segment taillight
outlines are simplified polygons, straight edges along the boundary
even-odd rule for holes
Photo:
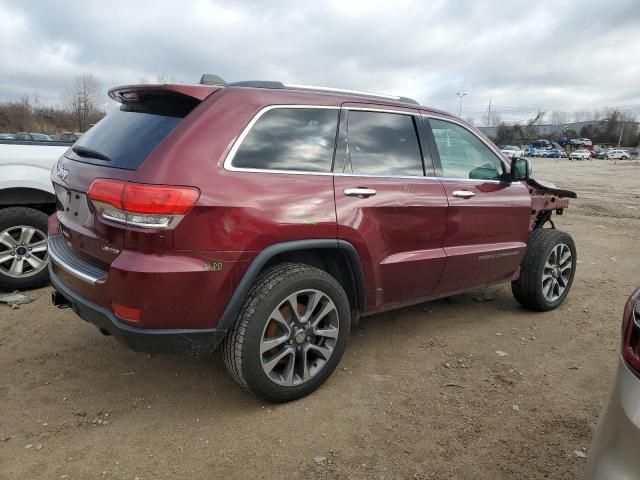
[[[117,180],[97,179],[91,183],[87,194],[96,210],[103,218],[115,222],[144,228],[165,229],[173,229],[196,202],[200,193],[198,189],[193,187],[188,187],[131,183]]]
[[[636,372],[640,373],[640,287],[630,297],[625,307],[623,320],[622,335],[623,339],[622,344],[622,356],[626,361]]]

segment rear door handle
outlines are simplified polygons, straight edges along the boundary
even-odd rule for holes
[[[468,199],[474,197],[476,194],[473,192],[466,190],[456,190],[458,191],[454,191],[452,195],[455,197],[460,198]]]
[[[375,195],[377,193],[375,189],[365,188],[357,187],[359,188],[350,188],[344,189],[344,196],[354,197],[365,198]]]

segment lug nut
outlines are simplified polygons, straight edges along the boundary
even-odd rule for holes
[[[25,257],[26,258],[30,258],[30,254],[26,254]]]
[[[299,352],[301,350],[301,346],[298,346],[297,349]]]
[[[28,247],[28,251],[32,251],[32,247]]]
[[[295,342],[293,340],[289,340],[289,344],[291,344],[291,345]]]
[[[22,258],[23,257],[19,256],[18,255],[17,260],[22,260]]]
[[[306,338],[307,341],[310,341],[311,339],[310,335],[309,337],[308,335]]]

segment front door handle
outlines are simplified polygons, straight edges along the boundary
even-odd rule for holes
[[[452,195],[455,197],[460,198],[468,199],[474,197],[476,194],[473,192],[466,190],[456,190],[458,191],[454,191]]]
[[[344,195],[346,196],[363,198],[367,198],[376,194],[377,193],[374,189],[358,187],[359,188],[350,188],[344,189]]]

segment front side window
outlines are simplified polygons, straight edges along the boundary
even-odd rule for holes
[[[443,178],[452,178],[486,180],[500,180],[504,172],[502,163],[495,153],[475,135],[461,126],[450,122],[431,118],[428,121],[431,127],[440,158]]]
[[[386,176],[423,176],[422,157],[412,115],[377,112],[361,111],[348,111],[345,173]]]
[[[311,172],[330,172],[332,164],[339,109],[305,108],[276,108],[267,111],[260,116],[240,145],[232,161],[232,167],[268,170],[281,170]]]

